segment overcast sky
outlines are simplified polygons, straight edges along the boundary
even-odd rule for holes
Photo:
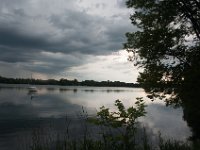
[[[124,50],[122,50],[123,46],[122,44],[126,41],[125,33],[136,29],[131,24],[129,18],[131,11],[125,7],[125,0],[40,0],[0,0],[0,75],[10,77],[29,77],[40,78],[44,79],[51,78],[65,78],[82,80],[91,79],[100,81],[103,80],[116,80],[128,82],[135,82],[137,77],[138,72],[136,68],[134,68],[133,64],[127,61],[128,53]]]

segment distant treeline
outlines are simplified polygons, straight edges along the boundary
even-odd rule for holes
[[[65,79],[63,78],[59,80],[51,79],[46,80],[38,79],[32,79],[26,78],[28,79],[18,78],[8,78],[0,76],[0,83],[11,84],[26,84],[43,85],[52,85],[75,86],[95,86],[104,87],[102,86],[111,87],[139,87],[141,86],[137,83],[128,83],[117,81],[105,81],[97,82],[99,81],[90,80],[80,81],[80,83],[77,79],[71,80]]]

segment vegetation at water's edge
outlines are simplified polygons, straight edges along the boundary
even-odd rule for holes
[[[38,150],[198,150],[200,145],[197,143],[182,142],[173,140],[164,140],[159,133],[158,136],[158,142],[153,144],[145,129],[143,130],[142,135],[139,136],[137,135],[138,127],[137,125],[138,121],[137,119],[145,115],[145,109],[146,105],[144,103],[142,98],[137,98],[134,108],[133,106],[126,109],[121,101],[117,100],[115,101],[115,105],[118,110],[113,112],[103,106],[100,109],[95,118],[89,118],[85,112],[85,118],[87,122],[92,123],[101,127],[102,129],[100,134],[100,138],[94,138],[89,132],[88,127],[84,128],[85,132],[82,138],[76,139],[70,137],[69,130],[70,120],[66,124],[66,129],[64,137],[58,135],[53,137],[48,136],[44,136],[45,134],[39,130],[34,130],[32,137],[32,141],[30,145],[25,149]]]
[[[44,85],[54,85],[71,86],[88,86],[111,87],[139,87],[141,86],[137,83],[128,83],[117,81],[100,81],[102,82],[92,80],[78,81],[77,79],[71,80],[65,79],[63,78],[59,80],[51,79],[46,80],[38,79],[31,79],[15,78],[11,78],[1,77],[0,75],[0,83],[13,84],[27,84]]]
[[[51,140],[51,138],[49,137],[40,136],[40,134],[35,133],[32,138],[33,140],[31,145],[27,146],[26,150],[199,150],[200,146],[199,147],[200,143],[192,143],[173,140],[165,140],[161,137],[159,137],[159,140],[157,145],[153,145],[150,141],[149,137],[147,135],[144,129],[143,135],[140,140],[141,140],[141,143],[131,143],[130,145],[126,145],[126,143],[124,143],[119,139],[114,139],[117,138],[113,135],[109,135],[109,138],[103,135],[102,136],[102,140],[97,140],[93,139],[86,133],[83,137],[82,139],[72,139],[72,140],[67,138],[62,140],[58,134],[57,137],[55,141]],[[19,149],[22,150],[24,149]]]

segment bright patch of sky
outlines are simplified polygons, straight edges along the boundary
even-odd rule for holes
[[[133,64],[127,60],[128,56],[128,54],[126,51],[122,50],[121,50],[117,52],[112,54],[112,55],[101,56],[97,56],[90,59],[90,62],[87,63],[79,66],[72,67],[65,72],[68,75],[72,77],[76,76],[78,79],[82,79],[83,81],[83,77],[88,80],[94,80],[98,79],[100,81],[107,79],[107,80],[118,81],[132,82],[136,82],[136,77],[138,76],[138,72],[137,68],[134,68]]]

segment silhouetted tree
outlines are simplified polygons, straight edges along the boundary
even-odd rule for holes
[[[132,61],[137,65],[144,68],[143,72],[141,72],[138,78],[138,81],[149,94],[148,97],[153,99],[158,97],[165,100],[169,104],[179,104],[183,106],[184,113],[184,117],[188,122],[188,123],[193,129],[196,138],[200,138],[200,127],[197,126],[200,124],[199,117],[200,119],[200,100],[199,96],[200,90],[200,0],[128,0],[126,4],[128,8],[133,8],[134,12],[130,17],[133,25],[137,27],[137,31],[130,33],[126,33],[127,41],[124,45],[128,52],[132,52],[133,56],[129,58]],[[171,97],[166,98],[166,95],[170,95]]]

